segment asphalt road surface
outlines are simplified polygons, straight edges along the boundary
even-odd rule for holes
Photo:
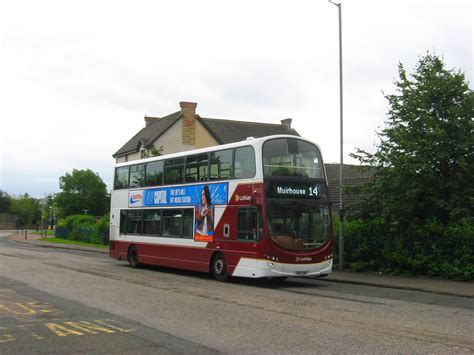
[[[292,278],[280,284],[259,280],[238,279],[231,283],[218,283],[205,274],[153,267],[134,269],[105,255],[96,253],[44,248],[12,243],[0,233],[0,353],[141,353],[289,353],[449,353],[466,354],[474,352],[474,303],[473,299],[412,291],[336,283],[320,280]]]

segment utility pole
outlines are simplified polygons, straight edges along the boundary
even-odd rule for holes
[[[40,234],[41,232],[41,238],[43,238],[44,222],[44,206],[41,206],[41,229]]]
[[[327,1],[338,7],[339,21],[339,75],[340,97],[340,155],[339,178],[339,215],[340,219],[339,230],[339,270],[344,270],[344,214],[343,191],[343,90],[342,49],[342,3],[336,3],[330,0]]]

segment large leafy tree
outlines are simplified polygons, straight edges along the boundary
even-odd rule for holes
[[[0,213],[6,213],[10,212],[11,207],[12,203],[12,199],[7,193],[0,190]]]
[[[55,196],[54,203],[59,208],[60,216],[63,217],[75,214],[82,214],[86,211],[90,215],[100,216],[104,215],[108,209],[108,197],[106,185],[97,173],[95,173],[89,169],[83,170],[74,169],[71,173],[67,173],[59,179],[59,183],[61,191]]]
[[[11,200],[11,212],[17,215],[19,219],[18,221],[20,226],[35,225],[40,222],[41,216],[41,207],[38,200],[26,194],[17,197]]]
[[[445,225],[472,216],[474,191],[474,161],[473,108],[474,96],[462,72],[448,69],[441,57],[428,53],[419,60],[413,74],[409,75],[401,63],[399,67],[399,78],[395,83],[397,93],[386,95],[390,107],[386,127],[378,133],[379,142],[374,153],[358,150],[354,156],[362,163],[376,167],[378,172],[375,180],[366,191],[367,198],[362,209],[365,214],[382,216],[391,225],[400,230],[414,223],[422,224],[429,220]]]

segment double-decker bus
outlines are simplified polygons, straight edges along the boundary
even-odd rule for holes
[[[231,276],[255,278],[285,278],[289,276],[325,276],[331,272],[333,244],[329,198],[325,170],[318,145],[296,136],[276,135],[260,138],[249,138],[240,142],[117,164],[115,168],[114,188],[111,198],[110,247],[109,256],[119,260],[127,260],[132,267],[147,264],[205,272],[210,272],[218,281],[227,281]]]

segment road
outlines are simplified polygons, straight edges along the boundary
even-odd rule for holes
[[[420,292],[338,283],[321,280],[303,279],[290,279],[281,284],[258,280],[236,280],[232,283],[218,283],[205,274],[153,267],[134,269],[105,255],[96,253],[45,248],[13,243],[0,233],[0,353],[108,353],[112,352],[129,353],[307,353],[447,353],[467,354],[474,352],[474,303],[472,299]]]

